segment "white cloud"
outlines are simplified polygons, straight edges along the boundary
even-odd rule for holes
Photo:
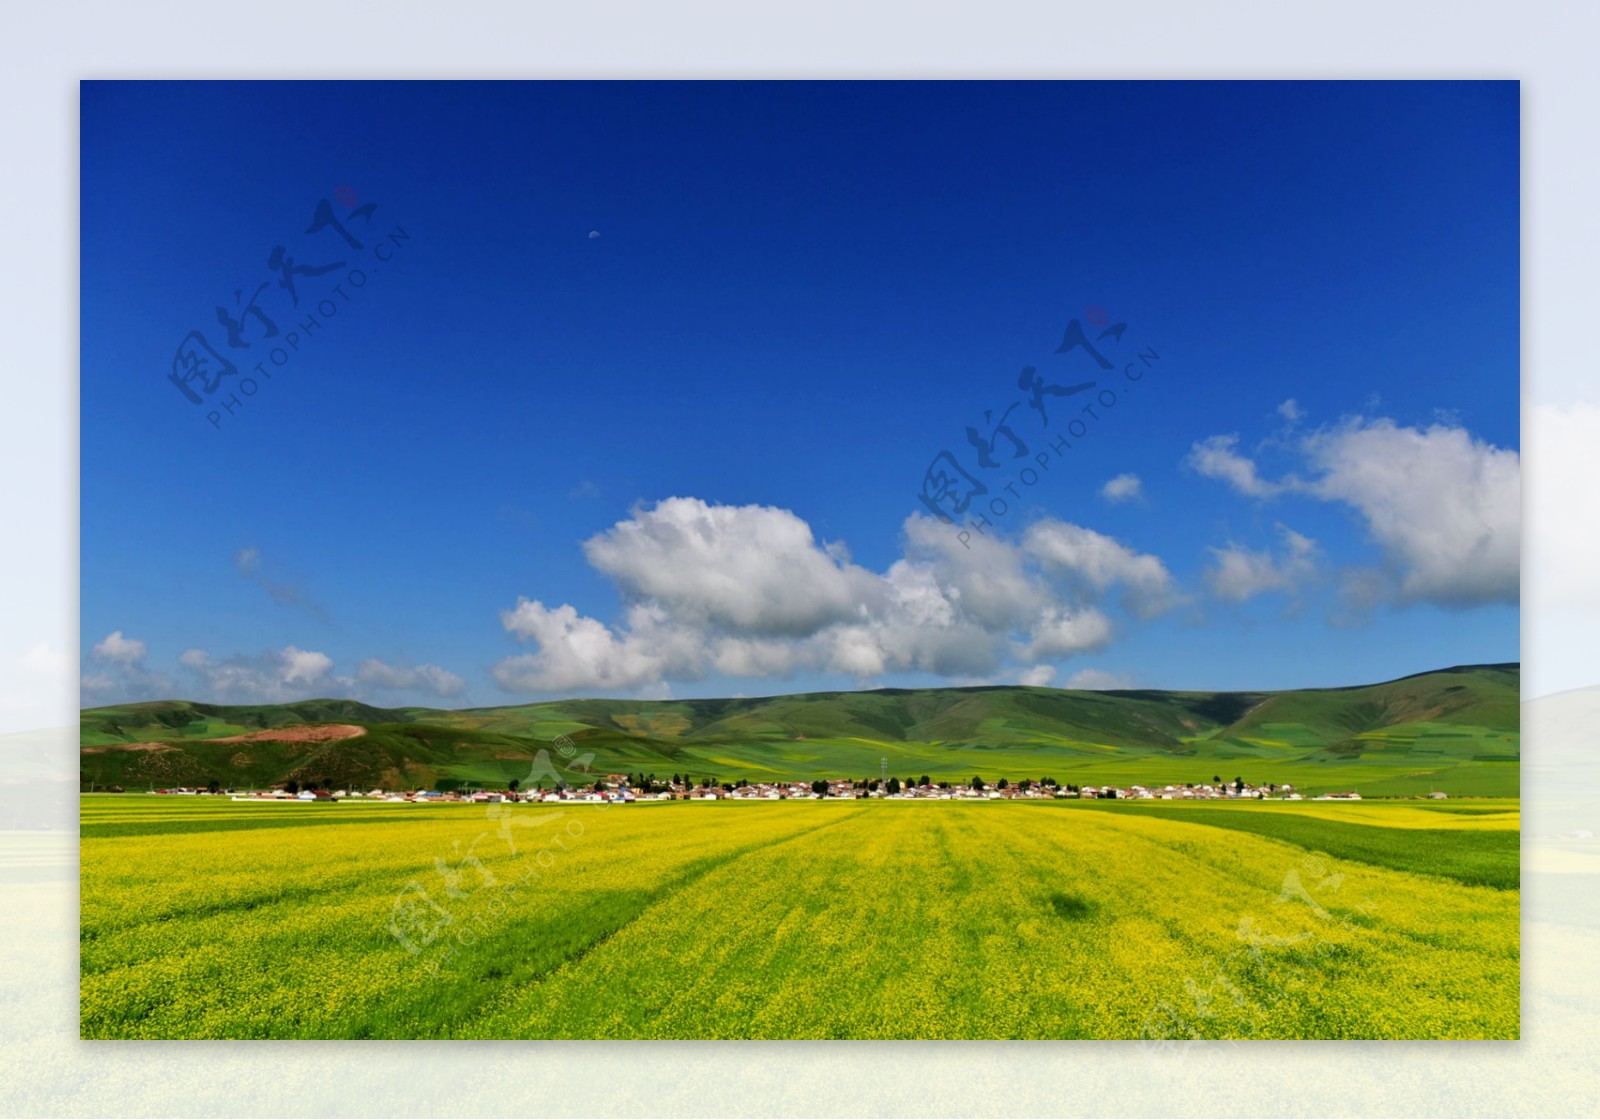
[[[1237,453],[1238,435],[1213,435],[1192,445],[1186,464],[1202,475],[1227,482],[1242,494],[1262,498],[1274,496],[1284,490],[1284,485],[1261,478],[1255,462]]]
[[[1125,674],[1118,674],[1095,668],[1085,668],[1075,673],[1064,682],[1062,688],[1099,691],[1112,690],[1124,690],[1134,688],[1133,678]]]
[[[1143,500],[1142,482],[1138,475],[1130,473],[1123,473],[1109,480],[1102,486],[1100,493],[1108,502],[1118,503]]]
[[[1403,427],[1390,419],[1357,417],[1304,435],[1292,447],[1309,468],[1306,478],[1291,474],[1276,482],[1262,478],[1254,462],[1238,453],[1236,435],[1213,436],[1193,446],[1188,462],[1198,473],[1225,481],[1242,494],[1259,498],[1288,493],[1346,505],[1362,516],[1370,536],[1382,551],[1382,564],[1350,570],[1343,577],[1346,601],[1362,607],[1389,600],[1400,604],[1424,602],[1450,607],[1517,602],[1519,589],[1521,464],[1516,450],[1494,447],[1452,423],[1436,423],[1425,428]],[[1240,590],[1272,577],[1257,555],[1231,546],[1218,557],[1223,586]]]
[[[665,675],[695,677],[701,673],[695,668],[703,654],[698,635],[669,625],[661,607],[642,606],[630,611],[628,626],[614,630],[598,620],[581,615],[570,605],[548,608],[541,601],[519,598],[516,608],[502,613],[502,623],[509,633],[539,645],[539,652],[508,658],[495,667],[494,674],[501,686],[518,691],[553,692],[584,690],[622,690],[653,682]]]
[[[1313,540],[1281,524],[1277,526],[1284,545],[1277,554],[1264,550],[1254,550],[1230,542],[1225,548],[1209,548],[1214,563],[1205,575],[1206,582],[1213,594],[1225,600],[1240,602],[1264,593],[1276,591],[1294,592],[1315,573],[1317,546]]]
[[[356,680],[371,690],[414,692],[445,698],[457,696],[466,690],[466,682],[460,676],[437,665],[401,666],[390,665],[377,658],[368,658],[358,665]]]
[[[148,648],[145,642],[125,636],[122,630],[115,630],[92,646],[86,662],[89,666],[79,675],[79,701],[81,706],[94,706],[170,695],[173,691],[171,682],[165,676],[151,670],[146,664]],[[35,649],[34,654],[44,656],[44,651]]]
[[[1436,425],[1420,430],[1383,420],[1352,421],[1308,437],[1303,447],[1310,464],[1323,473],[1304,486],[1315,497],[1347,504],[1362,515],[1374,540],[1381,546],[1395,582],[1394,597],[1401,602],[1430,602],[1447,606],[1466,606],[1494,602],[1514,603],[1518,600],[1520,565],[1521,477],[1519,453],[1487,445],[1462,428]]]
[[[1055,667],[1047,664],[1033,666],[1023,671],[1018,677],[1018,683],[1025,686],[1042,687],[1048,686],[1054,678],[1056,671]]]
[[[819,549],[808,524],[790,511],[764,506],[714,506],[695,498],[670,498],[649,509],[636,510],[631,518],[585,542],[584,551],[592,566],[613,578],[627,597],[660,603],[678,620],[707,623],[745,634],[807,635],[825,624],[849,619],[873,579],[870,574]]]
[[[1024,547],[1050,570],[1074,582],[1088,597],[1097,599],[1118,586],[1122,589],[1124,605],[1137,616],[1148,619],[1162,613],[1172,605],[1175,597],[1175,582],[1163,562],[1155,555],[1138,553],[1108,536],[1074,524],[1048,519],[1031,525],[1024,536]]]
[[[629,605],[624,622],[614,625],[580,614],[573,605],[550,606],[524,597],[501,617],[507,633],[538,648],[502,661],[494,673],[508,690],[535,692],[618,691],[717,673],[730,676],[783,677],[802,670],[847,674],[863,682],[891,672],[922,672],[959,679],[993,676],[1014,656],[1045,659],[1104,647],[1114,628],[1097,604],[1116,588],[1140,616],[1160,610],[1172,591],[1172,579],[1157,557],[1140,555],[1097,533],[1052,521],[1051,555],[992,536],[974,536],[964,543],[948,526],[918,513],[904,521],[904,554],[880,574],[854,564],[840,543],[818,544],[808,524],[790,511],[760,506],[716,506],[691,498],[672,498],[634,515],[584,543],[590,563],[614,579]]]
[[[321,652],[313,651],[303,651],[291,645],[282,650],[280,655],[284,663],[283,680],[287,683],[311,683],[330,674],[333,664],[331,658]]]
[[[355,677],[337,675],[333,658],[321,651],[304,649],[292,644],[257,656],[237,656],[220,659],[200,647],[187,649],[176,660],[186,679],[178,682],[146,666],[146,644],[115,631],[93,647],[80,678],[81,702],[84,706],[180,697],[218,703],[281,703],[322,696],[355,697],[377,692],[406,691],[441,697],[457,696],[467,689],[462,677],[436,665],[391,665],[373,657],[361,661]]]
[[[142,663],[147,655],[147,646],[143,641],[126,638],[120,629],[112,632],[92,647],[92,655],[95,659],[125,666],[134,666]]]
[[[1304,411],[1294,398],[1288,398],[1277,407],[1277,413],[1292,425],[1296,423],[1304,417]]]
[[[333,659],[318,651],[302,650],[293,645],[255,657],[235,657],[218,661],[203,649],[188,649],[180,656],[179,662],[199,684],[202,692],[198,698],[223,703],[279,703],[316,696],[348,695],[354,682],[333,676]]]
[[[1045,659],[1097,651],[1104,648],[1112,638],[1112,627],[1109,619],[1097,609],[1091,607],[1076,612],[1058,607],[1045,611],[1034,626],[1021,654],[1028,659]]]

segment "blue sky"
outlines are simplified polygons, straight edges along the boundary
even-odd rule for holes
[[[1518,659],[1519,94],[1515,83],[1169,83],[725,84],[86,83],[82,88],[81,629],[85,704],[169,696],[236,702],[347,694],[383,704],[498,704],[573,694],[686,696],[988,681],[1210,689],[1357,683],[1466,662]],[[1027,364],[1055,385],[1094,380],[1119,396],[983,534],[932,519],[917,495],[942,450],[991,487],[970,518],[1078,416],[1089,395],[1050,398],[1047,426],[1016,385]],[[1119,364],[1143,348],[1161,355],[1137,384],[1057,345],[1073,319],[1097,336],[1099,310],[1126,331],[1100,343]],[[193,329],[238,370],[193,404],[167,376]],[[985,472],[964,432],[1019,401],[1008,420],[1030,454]],[[296,274],[297,308],[267,262],[275,246],[322,275]],[[231,348],[214,308],[240,309],[261,284],[262,319],[246,316]],[[306,232],[322,199],[361,249],[330,228]]]

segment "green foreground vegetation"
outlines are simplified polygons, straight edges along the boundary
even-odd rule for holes
[[[666,701],[578,700],[456,711],[419,708],[382,709],[343,699],[282,705],[220,706],[173,700],[87,710],[81,716],[81,776],[84,789],[219,785],[262,788],[290,781],[332,789],[498,787],[528,776],[533,759],[557,736],[567,735],[597,773],[683,774],[723,781],[877,777],[884,758],[890,774],[939,780],[1052,778],[1073,785],[1194,784],[1240,776],[1253,785],[1288,784],[1307,794],[1354,789],[1366,797],[1412,797],[1438,790],[1457,798],[1519,795],[1519,666],[1464,666],[1364,687],[1265,692],[1073,691],[1023,686],[824,693],[763,698]],[[291,729],[347,727],[345,738],[294,739]]]
[[[250,802],[126,793],[81,799],[81,1033],[87,1038],[1497,1038],[1519,1035],[1518,810],[1513,800],[1442,806],[1426,803],[1281,803],[1146,805],[1093,802],[903,802],[859,800],[597,806]]]

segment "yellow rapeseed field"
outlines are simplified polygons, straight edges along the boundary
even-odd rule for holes
[[[125,795],[83,801],[80,1028],[86,1038],[1124,1038],[1516,1038],[1518,1030],[1518,892],[1340,858],[1272,837],[1205,825],[1204,815],[1079,810],[1076,805],[832,802],[700,805],[560,806],[263,805]],[[1314,815],[1356,830],[1505,828],[1506,817],[1318,804]]]

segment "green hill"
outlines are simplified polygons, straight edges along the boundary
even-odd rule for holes
[[[494,785],[529,775],[530,763],[558,735],[567,735],[595,771],[737,779],[875,776],[886,758],[891,774],[942,779],[1052,777],[1064,783],[1175,783],[1209,781],[1213,776],[1292,785],[1307,792],[1354,787],[1369,796],[1421,794],[1437,788],[1456,795],[1517,795],[1520,749],[1518,664],[1456,667],[1367,686],[1270,692],[1077,691],[1015,686],[812,693],[777,697],[656,701],[582,699],[480,709],[377,708],[350,700],[316,700],[284,705],[226,706],[167,700],[82,711],[81,768],[85,786],[268,785],[289,780],[350,787],[414,788],[466,782]]]

